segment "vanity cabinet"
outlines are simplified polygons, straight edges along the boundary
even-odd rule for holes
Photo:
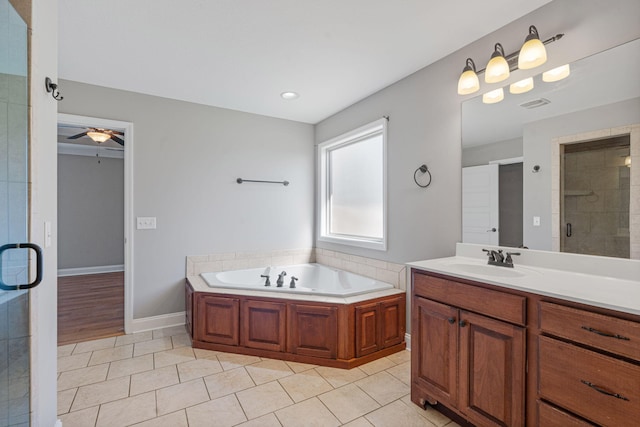
[[[361,357],[403,342],[405,331],[404,325],[405,321],[406,304],[404,296],[403,296],[379,302],[355,305],[355,321],[356,357]]]
[[[248,348],[253,348],[281,352],[285,351],[286,347],[286,304],[283,303],[262,301],[249,299],[242,301],[241,327],[241,345]]]
[[[520,426],[524,424],[525,393],[525,298],[518,296],[499,292],[424,274],[413,269],[412,279],[412,400],[420,405],[441,403],[474,424],[480,426]],[[499,307],[499,303],[505,304],[503,311]],[[511,321],[501,320],[506,317]]]
[[[204,342],[234,346],[239,345],[240,341],[239,321],[240,305],[240,300],[237,298],[223,297],[211,295],[198,295],[195,301],[194,319],[197,319],[194,323],[194,340]]]
[[[289,352],[293,354],[329,359],[337,358],[338,329],[338,311],[337,307],[302,304],[290,304],[288,313],[291,320],[288,334]]]

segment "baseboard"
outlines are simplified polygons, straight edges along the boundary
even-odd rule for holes
[[[407,333],[406,332],[405,337],[406,349],[410,351],[411,349],[411,334]]]
[[[185,311],[174,313],[137,319],[132,319],[132,333],[143,332],[163,328],[182,325],[185,325]]]
[[[58,269],[58,277],[97,274],[124,271],[124,264],[120,265],[110,265],[104,266],[86,267],[76,268]]]

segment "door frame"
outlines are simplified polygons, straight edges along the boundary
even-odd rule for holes
[[[129,122],[63,113],[58,113],[57,123],[61,124],[88,127],[116,128],[124,130],[124,138],[126,142],[124,146],[124,239],[124,326],[126,334],[132,333],[133,312],[134,262],[134,251],[133,214],[134,210],[133,187],[133,146],[134,140],[133,123]]]

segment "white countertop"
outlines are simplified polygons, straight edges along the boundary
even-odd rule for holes
[[[542,264],[537,260],[528,264],[518,263],[519,259],[514,257],[514,269],[488,265],[485,257],[475,257],[475,251],[473,257],[459,255],[452,257],[412,262],[407,264],[409,267],[508,288],[566,300],[618,311],[632,314],[640,315],[640,262],[631,260],[630,267],[626,265],[625,277],[614,277],[617,271],[611,270],[609,275],[606,268],[601,268],[602,274],[587,274],[574,270],[570,256],[566,269],[548,268],[536,264]],[[597,264],[604,257],[590,257],[589,262]],[[457,250],[458,254],[468,254],[469,250]],[[606,267],[608,261],[604,260],[602,266]],[[618,259],[613,263],[620,263]]]

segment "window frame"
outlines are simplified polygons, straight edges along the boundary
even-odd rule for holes
[[[383,251],[387,251],[387,126],[387,118],[382,118],[318,144],[317,149],[317,170],[316,174],[317,186],[317,241],[341,244]],[[328,156],[331,151],[356,143],[367,137],[380,134],[382,138],[382,178],[383,182],[382,191],[382,217],[382,238],[369,238],[353,235],[333,234],[329,233],[330,208],[329,197],[330,177]]]

